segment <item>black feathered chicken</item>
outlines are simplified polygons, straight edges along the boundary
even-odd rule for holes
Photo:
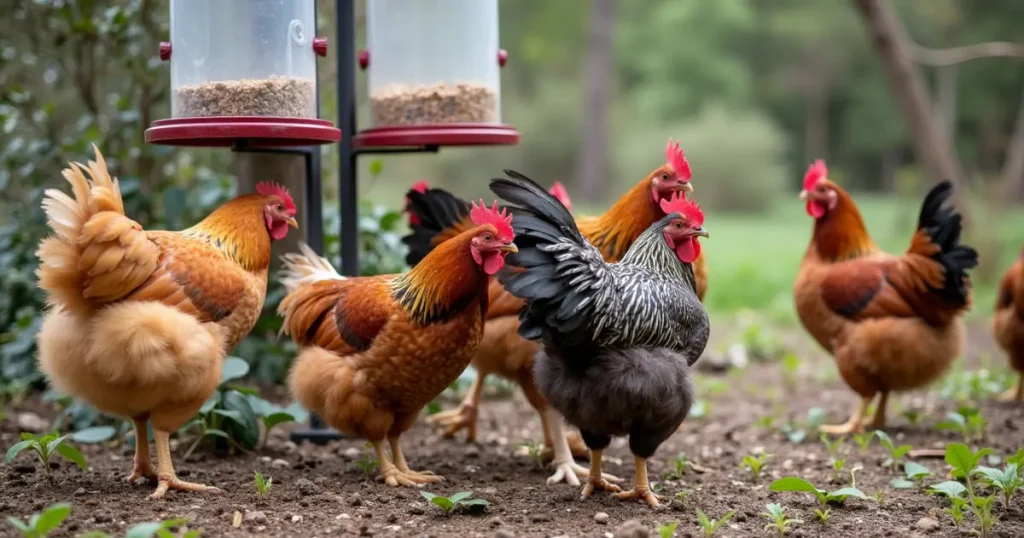
[[[591,474],[581,496],[588,497],[596,488],[620,493],[619,488],[601,478],[601,454],[614,436],[629,436],[630,448],[635,457],[636,479],[634,490],[617,494],[622,499],[643,499],[653,507],[659,504],[647,480],[646,461],[683,422],[692,404],[692,387],[688,371],[706,347],[710,328],[707,314],[697,297],[692,263],[701,251],[697,236],[707,237],[700,208],[680,195],[661,203],[666,216],[643,232],[619,263],[606,263],[597,249],[582,236],[566,208],[540,186],[517,172],[506,170],[507,178],[492,179],[490,189],[510,206],[519,252],[507,257],[508,268],[498,276],[507,291],[528,302],[521,314],[520,335],[544,344],[535,361],[535,379],[542,394],[578,429],[591,452]]]

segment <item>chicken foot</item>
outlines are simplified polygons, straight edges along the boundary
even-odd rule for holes
[[[419,472],[413,471],[409,468],[401,450],[398,437],[388,438],[394,460],[385,453],[383,440],[371,441],[373,445],[380,464],[380,478],[389,486],[395,487],[400,486],[416,487],[416,485],[443,481],[443,477],[435,475],[429,471]]]
[[[548,478],[546,482],[549,486],[563,481],[572,486],[580,486],[579,477],[589,478],[590,470],[576,463],[568,441],[565,435],[563,419],[557,410],[549,407],[541,414],[551,431],[551,438],[557,440],[553,442],[554,455],[552,465],[555,469],[555,473]],[[620,478],[607,474],[603,474],[602,478],[611,482],[621,482]]]
[[[1019,373],[1015,386],[1005,392],[999,396],[999,401],[1018,402],[1024,402],[1024,373]]]
[[[182,481],[177,478],[172,464],[169,440],[170,433],[155,429],[154,434],[158,460],[158,486],[151,498],[158,499],[164,497],[168,490],[203,492],[221,492],[219,488],[196,483]]]
[[[880,396],[877,408],[871,418],[865,416],[862,420],[862,427],[877,430],[884,429],[886,422],[886,408],[887,406],[889,393],[887,391],[883,391]],[[870,402],[870,398],[867,400]]]
[[[635,460],[635,485],[633,489],[628,491],[617,493],[616,497],[623,500],[634,499],[640,499],[646,501],[651,508],[660,506],[658,498],[650,489],[647,471],[646,459],[639,456],[634,456]]]
[[[462,429],[467,429],[466,443],[475,442],[476,438],[477,412],[485,383],[486,374],[477,369],[477,374],[466,396],[456,409],[437,413],[426,418],[426,423],[437,423],[446,427],[442,435],[449,439]]]
[[[820,432],[837,435],[862,432],[864,428],[864,419],[869,405],[874,395],[867,397],[863,397],[851,417],[846,423],[838,425],[822,425],[818,428]]]
[[[156,483],[158,479],[157,474],[153,469],[150,455],[146,420],[133,419],[135,435],[135,453],[133,465],[133,471],[131,475],[125,478],[125,482],[129,483],[133,483],[140,478],[145,478],[151,483]]]
[[[616,493],[622,491],[620,487],[609,482],[602,473],[602,458],[603,450],[599,449],[595,450],[591,450],[590,467],[588,480],[581,493],[581,500],[590,497],[595,490],[601,490]]]

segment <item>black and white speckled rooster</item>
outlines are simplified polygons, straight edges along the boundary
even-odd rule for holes
[[[635,457],[636,479],[634,490],[617,494],[621,499],[643,499],[652,506],[659,505],[647,479],[646,461],[683,422],[693,402],[689,368],[702,354],[711,331],[707,314],[697,297],[692,263],[701,252],[697,236],[707,237],[700,208],[680,194],[660,204],[666,215],[642,233],[619,263],[606,263],[597,249],[582,236],[566,208],[540,186],[515,171],[505,170],[507,177],[493,179],[489,188],[510,205],[519,253],[507,257],[508,269],[498,277],[509,292],[528,301],[521,315],[520,335],[544,343],[535,361],[535,379],[541,392],[580,432],[591,453],[591,475],[581,495],[586,498],[596,489],[617,492],[621,489],[601,478],[601,454],[614,436],[629,436],[630,448]]]

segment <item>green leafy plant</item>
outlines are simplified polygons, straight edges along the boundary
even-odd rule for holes
[[[199,435],[185,453],[185,458],[196,450],[205,439],[219,439],[241,451],[254,450],[260,443],[259,418],[248,397],[255,394],[254,390],[228,385],[232,381],[244,377],[250,370],[247,362],[237,357],[227,357],[223,363],[221,381],[217,390],[201,407],[197,416],[184,426],[182,430],[199,429]]]
[[[685,452],[677,452],[677,454],[673,461],[672,460],[673,470],[672,475],[677,479],[681,479],[683,474],[686,470],[688,466],[688,461]]]
[[[712,538],[725,523],[735,515],[735,511],[731,510],[717,520],[711,519],[699,508],[696,508],[696,514],[705,538]]]
[[[935,426],[941,430],[954,431],[960,434],[966,444],[982,440],[987,426],[987,421],[978,409],[965,406],[960,406],[957,411],[948,413],[945,420]]]
[[[679,521],[661,524],[657,528],[657,532],[660,538],[673,538],[677,529],[679,525]]]
[[[836,459],[832,459],[831,462],[834,473],[837,480],[841,478],[846,462],[846,458],[840,458]]]
[[[853,438],[860,450],[862,454],[866,453],[871,443],[872,439],[874,439],[874,432],[864,432],[860,433],[853,434]]]
[[[959,527],[965,518],[964,508],[967,502],[964,496],[968,488],[956,480],[946,481],[932,486],[927,490],[930,494],[943,496],[947,498],[951,501],[951,505],[942,510],[949,515],[955,526]]]
[[[786,516],[786,508],[779,503],[771,503],[766,505],[766,511],[761,513],[760,516],[766,518],[769,522],[765,525],[764,530],[769,531],[774,530],[777,534],[777,536],[781,538],[787,534],[795,524],[802,524],[804,521],[797,519],[791,519]]]
[[[60,526],[67,518],[71,512],[71,506],[66,503],[58,503],[48,507],[41,513],[32,515],[27,523],[15,517],[11,516],[7,517],[7,521],[20,532],[24,538],[45,538],[52,531]]]
[[[688,497],[689,493],[688,491],[684,490],[679,490],[674,496],[675,500],[682,502]]]
[[[983,476],[985,481],[989,486],[999,490],[1003,494],[1002,501],[1004,509],[1008,509],[1010,500],[1014,492],[1024,486],[1024,479],[1022,479],[1016,463],[1009,463],[1004,469],[1000,470],[995,468],[984,466],[977,467],[974,471],[975,473]]]
[[[952,443],[946,446],[945,461],[953,467],[953,476],[962,478],[966,481],[965,492],[967,496],[967,501],[963,506],[977,518],[979,522],[978,534],[983,538],[988,538],[999,517],[991,511],[995,496],[983,497],[976,495],[975,483],[972,476],[978,474],[979,464],[987,456],[994,452],[989,448],[983,448],[973,452],[967,445],[959,443]],[[983,477],[986,473],[980,473]],[[945,486],[946,490],[951,486]]]
[[[783,477],[772,482],[769,486],[769,491],[784,492],[807,492],[812,493],[823,507],[827,505],[841,505],[849,497],[854,497],[868,501],[868,497],[861,491],[855,487],[846,487],[830,492],[818,488],[808,481],[799,477]]]
[[[902,412],[901,415],[908,420],[911,426],[917,426],[924,414],[920,410],[912,409],[907,409]]]
[[[269,439],[271,430],[275,427],[284,424],[295,422],[303,422],[307,420],[308,414],[299,403],[294,402],[286,407],[271,403],[254,393],[247,393],[246,396],[253,411],[258,417],[263,426],[263,436],[259,446],[261,448],[265,447]]]
[[[785,382],[791,386],[795,386],[798,380],[798,375],[802,362],[799,356],[794,353],[787,353],[782,357],[780,361]]]
[[[423,491],[420,491],[421,495],[430,502],[441,508],[447,517],[456,507],[463,506],[470,508],[476,507],[485,508],[490,504],[486,500],[472,497],[472,492],[459,492],[454,494],[450,497],[446,497]]]
[[[379,462],[376,457],[370,454],[364,453],[355,462],[357,466],[364,474],[367,479],[379,468]]]
[[[260,472],[256,471],[254,473],[254,481],[257,491],[258,497],[261,501],[270,493],[272,486],[273,479],[269,476],[265,478]]]
[[[825,446],[828,452],[830,461],[835,460],[839,449],[845,441],[845,435],[837,437],[834,441],[827,433],[821,433],[819,438]]]
[[[905,477],[898,477],[890,481],[890,486],[899,489],[908,489],[916,486],[920,487],[924,479],[933,475],[932,472],[922,465],[911,461],[906,461],[903,465]]]
[[[87,469],[85,458],[78,449],[64,442],[68,436],[57,436],[55,432],[40,437],[30,433],[21,433],[22,441],[10,447],[5,458],[8,464],[16,458],[22,451],[31,450],[36,453],[42,464],[46,476],[52,479],[50,462],[55,454],[76,465],[83,471]]]
[[[888,458],[882,465],[888,467],[901,464],[908,453],[912,450],[912,445],[906,444],[896,446],[888,435],[884,431],[876,430],[875,435],[888,453]]]
[[[125,538],[199,538],[202,534],[202,529],[190,530],[186,529],[179,535],[174,534],[172,531],[178,528],[183,527],[190,521],[186,518],[176,518],[168,520],[155,522],[147,522],[136,524],[129,528],[125,534]],[[111,536],[105,532],[101,531],[92,531],[82,535],[78,538],[111,538]]]
[[[825,413],[823,409],[818,407],[813,407],[808,410],[806,419],[801,421],[790,421],[781,425],[779,429],[790,442],[799,444],[806,440],[808,432],[816,431],[819,425],[821,425],[825,417]]]
[[[831,514],[831,508],[826,507],[822,509],[815,508],[814,513],[818,519],[819,523],[823,525],[827,524],[830,518]]]
[[[998,521],[1000,517],[994,513],[992,508],[995,501],[995,496],[975,496],[973,500],[968,504],[966,504],[967,509],[975,516],[979,523],[978,535],[982,538],[989,538],[992,534],[992,530]]]
[[[744,456],[740,466],[748,469],[751,472],[754,483],[758,481],[762,470],[766,462],[770,455],[763,453],[756,455],[750,455]]]
[[[542,468],[543,464],[544,444],[537,441],[532,441],[527,443],[524,443],[520,446],[526,449],[529,457],[534,464],[536,468]]]

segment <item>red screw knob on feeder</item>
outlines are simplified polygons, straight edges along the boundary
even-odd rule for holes
[[[365,69],[369,66],[370,57],[369,50],[363,49],[358,52],[358,63],[361,69]]]
[[[328,44],[328,39],[323,37],[317,37],[312,40],[312,46],[314,51],[316,55],[323,57],[327,56]]]
[[[508,52],[504,49],[499,49],[498,54],[498,62],[500,67],[505,67],[508,57]]]
[[[169,61],[171,57],[172,51],[172,46],[170,42],[160,42],[158,50],[159,50],[159,56],[162,61]]]

